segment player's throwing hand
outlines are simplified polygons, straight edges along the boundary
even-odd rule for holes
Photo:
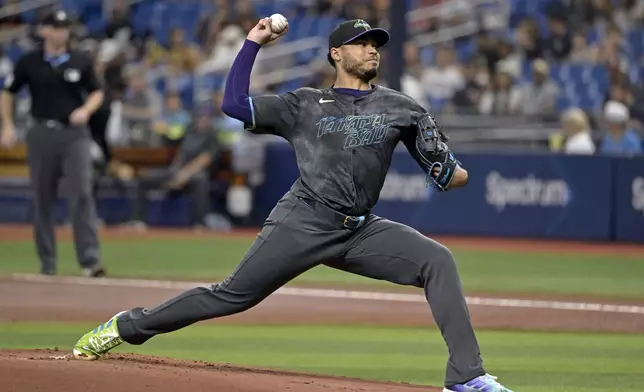
[[[259,21],[248,34],[247,38],[261,45],[264,45],[279,38],[285,34],[289,29],[287,21],[286,26],[282,31],[278,32],[274,32],[272,26],[272,22],[271,18],[267,17],[259,20]]]

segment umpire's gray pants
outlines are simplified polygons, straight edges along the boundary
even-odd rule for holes
[[[91,140],[89,130],[83,126],[67,126],[52,121],[37,122],[29,131],[26,138],[28,153],[28,160],[34,203],[34,233],[37,251],[41,264],[41,272],[49,274],[56,273],[57,267],[53,212],[61,179],[64,178],[64,191],[68,201],[69,211],[73,228],[75,246],[78,263],[84,268],[92,268],[98,265],[100,261],[97,233],[97,217],[92,192],[92,175]]]
[[[117,319],[118,328],[122,338],[130,344],[141,344],[157,334],[171,332],[199,321],[230,315],[244,311],[259,303],[277,289],[299,275],[320,264],[370,278],[423,288],[437,324],[447,345],[449,352],[445,384],[451,385],[467,381],[485,373],[452,253],[444,246],[424,236],[410,227],[372,215],[367,218],[364,225],[357,229],[345,228],[328,207],[303,201],[289,193],[274,208],[261,231],[235,271],[221,283],[208,287],[200,287],[189,290],[154,308],[135,308]]]

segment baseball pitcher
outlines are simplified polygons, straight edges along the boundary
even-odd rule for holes
[[[287,140],[295,150],[301,175],[268,216],[260,232],[237,268],[223,282],[207,287],[197,287],[153,308],[136,308],[120,313],[79,340],[73,351],[78,359],[95,359],[124,342],[139,346],[156,335],[177,330],[197,322],[242,312],[256,305],[280,287],[306,271],[321,264],[351,273],[398,284],[423,288],[437,324],[449,350],[444,392],[511,392],[485,371],[452,253],[444,246],[409,227],[374,215],[371,211],[377,201],[396,146],[401,141],[438,190],[445,191],[467,184],[467,174],[446,144],[447,138],[440,130],[432,116],[407,95],[370,83],[377,75],[380,58],[378,49],[388,42],[390,36],[385,30],[371,27],[363,20],[344,21],[330,34],[328,59],[337,74],[334,86],[324,89],[301,88],[281,95],[249,96],[250,75],[256,55],[262,46],[280,37],[287,29],[276,33],[270,18],[264,18],[253,28],[233,64],[227,80],[222,108],[225,113],[244,122],[250,132],[277,135]]]

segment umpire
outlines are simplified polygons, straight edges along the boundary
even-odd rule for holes
[[[103,102],[103,94],[96,77],[91,59],[81,52],[69,49],[71,21],[65,12],[57,11],[43,19],[41,31],[43,42],[39,48],[22,56],[14,67],[14,74],[6,79],[1,101],[3,125],[1,142],[6,148],[14,144],[16,138],[13,117],[13,96],[24,86],[28,86],[31,98],[31,114],[34,121],[26,136],[30,177],[34,196],[34,236],[43,274],[52,275],[57,273],[56,244],[54,234],[53,210],[60,181],[63,176],[73,228],[76,254],[84,275],[94,277],[105,276],[105,271],[101,263],[97,233],[97,218],[92,192],[92,178],[91,137],[87,125],[90,118]]]

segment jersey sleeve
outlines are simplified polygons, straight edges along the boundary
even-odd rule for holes
[[[250,102],[252,122],[244,125],[247,130],[258,134],[272,134],[284,137],[288,139],[294,128],[298,117],[300,106],[300,100],[295,92],[288,92],[288,93],[272,95],[262,95],[249,98]]]
[[[85,66],[83,71],[81,75],[81,83],[83,87],[88,93],[92,93],[100,89],[101,87],[91,60],[88,60],[88,64]]]
[[[25,57],[21,57],[14,67],[12,74],[8,75],[5,79],[3,88],[12,94],[16,94],[28,81],[27,61]]]

